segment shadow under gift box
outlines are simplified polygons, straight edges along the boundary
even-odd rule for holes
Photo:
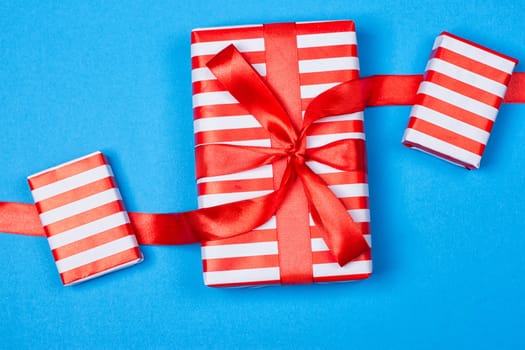
[[[55,260],[59,274],[64,285],[76,284],[140,262],[143,258],[139,248],[110,167],[102,153],[96,152],[27,177],[39,216]]]
[[[207,62],[228,45],[233,44],[260,75],[264,77],[278,98],[297,111],[291,118],[297,129],[301,126],[302,115],[312,99],[335,85],[360,77],[355,28],[353,21],[327,21],[289,24],[277,29],[285,38],[275,37],[276,30],[263,25],[199,29],[193,30],[191,47],[195,143],[197,147],[204,144],[224,143],[242,146],[272,146],[269,134],[221,84],[206,66]],[[284,283],[283,260],[289,259],[279,237],[307,232],[307,251],[300,254],[309,258],[309,275],[305,283],[355,280],[369,277],[372,270],[371,252],[367,251],[341,268],[335,260],[309,212],[308,205],[305,201],[299,208],[281,208],[267,223],[246,234],[219,241],[209,241],[202,244],[202,253],[205,284],[209,286],[235,286]],[[275,190],[278,185],[275,180],[278,164],[272,164],[241,172],[218,176],[203,176],[197,179],[199,208],[209,207],[265,195]],[[332,191],[342,202],[353,219],[361,228],[365,238],[370,246],[370,219],[366,170],[346,172],[309,160],[306,164],[323,179]],[[363,117],[363,111],[351,114],[328,117],[318,120],[307,136],[307,148],[317,147],[342,139],[365,139]],[[276,50],[296,58],[291,67],[280,67],[272,61]],[[291,85],[297,98],[279,95],[279,88],[271,84],[277,79]],[[282,47],[278,45],[281,40],[287,44]]]
[[[470,169],[479,168],[482,155],[488,140],[499,109],[504,97],[513,71],[518,61],[512,58],[446,32],[442,32],[435,41],[431,56],[426,66],[424,78],[419,87],[416,104],[412,108],[408,125],[402,140],[403,145],[434,155],[452,163]]]

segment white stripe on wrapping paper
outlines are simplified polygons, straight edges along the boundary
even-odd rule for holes
[[[221,130],[237,129],[252,128],[261,127],[261,124],[251,115],[240,115],[236,116],[225,116],[205,118],[196,119],[194,122],[194,131],[195,133],[199,132]]]
[[[206,67],[201,67],[203,68],[197,68],[192,70],[192,83],[198,82],[199,81],[212,80],[216,80],[216,78],[214,74]],[[252,64],[252,67],[262,76],[266,76],[266,65],[265,63],[261,63],[259,64]]]
[[[221,142],[217,142],[212,144],[225,144],[243,146],[252,146],[267,147],[271,147],[271,140],[269,139],[258,139],[254,140],[247,140],[239,141]],[[205,143],[204,143],[200,145],[207,144]]]
[[[311,241],[311,246],[312,252],[315,252],[328,251],[329,249],[325,242],[323,238],[312,238]],[[372,246],[371,241],[371,235],[369,234],[362,235],[369,246],[370,247]]]
[[[433,50],[440,46],[449,50],[453,51],[462,55],[510,74],[514,68],[515,64],[513,61],[504,58],[487,51],[451,37],[447,35],[440,35],[436,40],[433,47]]]
[[[241,52],[250,52],[263,51],[265,50],[263,38],[256,38],[252,39],[241,39],[237,40],[215,41],[195,43],[191,45],[191,57],[199,56],[204,55],[212,55],[216,54],[231,44],[232,44]]]
[[[47,238],[51,249],[55,249],[102,232],[126,224],[130,222],[126,212],[119,212],[105,217],[60,233]]]
[[[403,141],[408,141],[417,145],[421,145],[438,152],[449,156],[476,167],[479,167],[481,156],[431,136],[420,132],[414,129],[407,128],[403,137]],[[448,161],[450,160],[443,158]]]
[[[273,216],[267,222],[260,226],[254,229],[255,230],[261,230],[276,229],[277,225],[276,224],[276,218],[277,217]]]
[[[259,268],[236,270],[209,272],[204,272],[205,285],[228,284],[270,281],[280,280],[280,271],[278,267],[274,267],[270,268]]]
[[[427,66],[425,70],[432,70],[446,75],[452,78],[463,82],[480,89],[500,97],[504,96],[507,88],[506,86],[498,82],[468,70],[455,65],[451,63],[438,58],[433,58],[428,61]]]
[[[349,263],[342,267],[335,263],[313,264],[313,277],[325,277],[345,275],[367,274],[372,272],[372,265],[370,260],[364,260],[360,261],[353,261]]]
[[[331,167],[322,163],[314,161],[307,161],[306,163],[314,173],[318,174],[339,173],[344,171]]]
[[[348,214],[351,216],[354,221],[355,222],[359,223],[366,222],[370,222],[370,213],[369,209],[350,209],[352,210],[347,210]],[[309,225],[314,227],[315,223],[310,213],[309,216]]]
[[[343,121],[362,121],[364,120],[364,116],[363,112],[357,112],[349,114],[345,114],[334,116],[325,117],[315,121],[314,123],[332,122]],[[303,118],[304,116],[305,110],[304,112],[303,110]]]
[[[300,88],[300,92],[301,98],[312,98],[316,97],[320,94],[333,87],[337,85],[339,85],[339,83],[328,83],[326,84],[322,84],[302,85]]]
[[[466,109],[487,119],[494,121],[497,115],[498,109],[492,106],[483,103],[477,100],[471,98],[449,89],[428,81],[423,81],[418,90],[418,94],[425,94],[436,98],[461,108]]]
[[[345,139],[365,139],[365,134],[360,132],[352,132],[348,133],[338,133],[321,135],[317,135],[307,136],[307,148],[320,147],[332,142]]]
[[[459,134],[483,144],[487,143],[490,133],[469,124],[443,114],[421,105],[414,105],[411,112],[411,116],[415,116],[419,119],[427,121],[433,124]]]
[[[81,266],[86,265],[95,261],[103,259],[131,248],[137,247],[137,242],[134,236],[127,236],[117,240],[92,248],[66,258],[56,261],[57,268],[60,274]]]
[[[271,242],[245,243],[233,244],[226,244],[218,246],[204,246],[201,249],[203,260],[213,259],[217,259],[239,257],[244,257],[266,255],[274,255],[278,254],[278,244],[275,240]]]
[[[212,105],[234,104],[239,102],[228,92],[226,91],[218,91],[214,92],[207,92],[194,94],[192,98],[193,105],[194,109],[196,107]]]
[[[249,191],[245,192],[225,193],[212,194],[202,195],[198,196],[198,204],[199,208],[211,207],[223,204],[240,201],[246,199],[250,199],[262,196],[268,194],[272,192],[271,190],[267,190],[263,191]]]
[[[339,198],[358,197],[369,196],[368,184],[364,183],[356,183],[354,184],[350,184],[330,185],[328,186],[331,191]]]
[[[356,33],[352,31],[348,31],[346,32],[337,32],[329,33],[313,34],[309,34],[297,35],[297,48],[304,48],[319,47],[341,45],[357,45]]]
[[[359,70],[359,62],[357,57],[337,57],[335,58],[327,58],[317,59],[303,60],[299,60],[299,73],[325,72],[326,71],[353,70]]]
[[[248,179],[273,178],[272,165],[265,165],[257,168],[235,173],[225,175],[206,177],[201,178],[197,180],[197,183],[202,183],[223,181],[240,180]]]
[[[107,190],[87,197],[44,212],[39,215],[43,226],[45,226],[87,211],[109,203],[121,200],[120,192],[114,188]]]
[[[71,190],[107,177],[112,177],[113,175],[110,167],[106,165],[102,165],[84,172],[69,177],[32,190],[32,195],[35,202],[38,202]]]

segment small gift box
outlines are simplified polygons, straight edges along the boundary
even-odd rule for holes
[[[195,140],[197,150],[204,145],[233,145],[239,147],[272,147],[277,144],[268,131],[230,92],[207,66],[212,58],[222,50],[232,44],[258,73],[287,111],[296,130],[301,129],[305,111],[313,99],[327,90],[343,82],[358,78],[359,68],[355,28],[352,21],[329,21],[325,22],[293,23],[200,29],[192,31],[192,72]],[[370,248],[368,189],[366,167],[353,171],[345,171],[308,158],[306,164],[341,202],[344,207],[344,215],[350,217],[363,234],[365,251],[343,267],[338,264],[324,238],[323,230],[314,221],[315,214],[306,199],[301,183],[296,183],[276,213],[268,222],[248,233],[225,239],[202,243],[202,253],[205,284],[209,286],[233,286],[284,283],[304,283],[353,280],[369,277],[372,269]],[[197,151],[196,156],[197,168],[206,168],[197,172],[198,202],[200,209],[263,196],[276,190],[286,166],[286,161],[263,164],[252,169],[217,175],[209,172],[205,163],[214,159],[204,159]],[[363,146],[357,153],[357,157],[364,158],[364,135],[363,110],[353,113],[322,118],[313,123],[306,135],[306,152],[342,140],[361,142]],[[232,156],[224,165],[242,160]],[[257,104],[258,96],[253,96],[253,102]],[[245,97],[250,100],[251,93],[247,92]]]
[[[432,154],[450,162],[468,169],[479,168],[480,161],[500,106],[504,98],[511,75],[517,63],[514,59],[448,33],[443,32],[435,41],[430,59],[427,65],[423,81],[419,86],[416,104],[412,108],[408,125],[402,140],[404,145]]]
[[[37,209],[63,284],[69,285],[81,282],[142,261],[142,257],[126,211],[123,204],[110,167],[102,153],[97,152],[30,176],[28,180]]]

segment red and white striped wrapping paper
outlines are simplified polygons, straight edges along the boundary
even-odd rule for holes
[[[458,37],[443,31],[435,41],[432,53],[426,68],[424,78],[418,89],[417,101],[411,111],[409,122],[402,141],[407,146],[432,154],[450,162],[468,169],[479,168],[480,161],[505,93],[517,60]]]
[[[195,144],[224,143],[239,145],[271,146],[269,136],[254,117],[248,114],[240,104],[218,83],[205,64],[218,52],[232,43],[263,77],[266,73],[265,44],[262,25],[199,29],[192,31],[192,69]],[[296,23],[300,92],[303,113],[311,99],[337,84],[358,77],[359,69],[355,28],[352,21],[329,21],[331,22]],[[211,286],[235,286],[265,284],[275,284],[280,282],[279,254],[275,217],[248,234],[225,240],[205,242],[202,246],[203,267],[205,284]],[[267,165],[256,169],[222,176],[197,178],[199,207],[208,207],[260,196],[274,191],[272,165]],[[366,172],[344,172],[312,161],[307,164],[326,181],[330,188],[344,203],[353,219],[362,226],[370,245],[369,222],[368,188]],[[339,266],[329,251],[319,231],[310,217],[311,245],[313,260],[313,282],[341,281],[365,278],[370,275],[372,267],[371,254],[367,252],[343,267]],[[364,139],[363,112],[353,114],[329,117],[318,121],[307,139],[307,148],[317,147],[341,139],[349,138]]]
[[[110,167],[102,153],[96,152],[86,156],[30,176],[28,180],[34,200],[61,278],[64,285],[74,284],[141,262],[142,257],[126,211],[123,204]]]

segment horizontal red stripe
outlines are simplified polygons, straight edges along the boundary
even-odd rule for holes
[[[212,92],[219,92],[226,91],[225,87],[217,80],[202,80],[204,81],[199,81],[192,83],[192,90],[194,95],[199,93]]]
[[[360,171],[353,172],[339,172],[335,173],[317,174],[329,185],[344,184],[363,183],[367,183],[367,173]]]
[[[207,286],[212,287],[222,288],[226,288],[230,287],[231,288],[245,286],[260,286],[280,284],[280,280],[268,280],[264,281],[245,282],[231,283],[226,283],[210,284],[206,283]]]
[[[413,116],[412,115],[408,123],[408,127],[419,131],[425,134],[432,136],[448,143],[456,146],[476,154],[482,155],[485,145],[473,140],[466,137],[460,134],[438,126]]]
[[[273,178],[261,178],[263,179],[251,180],[242,180],[224,181],[216,182],[198,183],[198,193],[202,194],[235,193],[236,192],[259,191],[264,190],[274,190],[273,182]]]
[[[353,21],[347,20],[342,20],[338,21],[313,22],[309,23],[296,23],[296,30],[298,35],[309,34],[325,33],[334,32],[342,32],[346,31],[351,32],[355,32],[355,26]]]
[[[198,132],[195,135],[195,144],[198,145],[208,143],[223,142],[244,141],[248,140],[269,139],[269,134],[262,126],[257,128],[229,129],[225,130],[221,130]]]
[[[445,61],[488,78],[497,82],[507,85],[510,79],[511,74],[507,72],[502,71],[493,67],[467,57],[442,47],[439,47],[432,52],[432,57],[441,59]]]
[[[220,240],[203,242],[202,246],[218,246],[228,244],[258,243],[261,242],[270,242],[278,240],[277,239],[276,229],[266,229],[264,230],[254,230],[250,232],[229,238]]]
[[[255,256],[232,258],[212,259],[204,260],[202,261],[203,267],[203,272],[209,272],[222,271],[244,269],[264,268],[273,267],[279,267],[279,255],[262,255],[260,256]]]
[[[28,179],[31,189],[33,190],[49,184],[72,176],[97,167],[107,163],[103,154],[98,153],[89,157],[69,164],[63,165],[35,176]]]
[[[354,210],[361,209],[369,209],[369,204],[368,197],[350,197],[346,198],[339,198],[346,208],[350,210],[350,209]]]
[[[335,258],[331,252],[329,251],[317,251],[312,253],[312,260],[313,264],[315,264],[336,263],[337,262]],[[353,260],[351,261],[356,261],[371,260],[371,252],[369,249],[368,251],[364,253],[357,257]]]
[[[476,87],[435,71],[427,71],[425,74],[425,80],[429,81],[471,98],[478,101],[494,107],[499,108],[503,99],[498,96]]]
[[[494,122],[490,120],[464,109],[448,103],[428,95],[422,94],[418,94],[416,97],[416,104],[421,105],[440,113],[469,124],[480,129],[490,132],[493,126]]]
[[[101,232],[97,234],[71,243],[56,249],[52,250],[55,260],[60,260],[87,250],[116,240],[133,234],[131,224],[126,224]]]
[[[48,237],[74,228],[94,221],[119,212],[124,211],[123,204],[120,200],[118,200],[106,204],[84,212],[70,217],[56,222],[51,224],[44,227],[44,229]]]
[[[308,130],[308,135],[323,135],[339,133],[364,132],[364,124],[362,120],[352,120],[348,121],[340,121],[326,122],[316,123],[312,124]]]
[[[99,180],[74,189],[49,198],[42,201],[36,203],[37,208],[40,213],[48,211],[70,203],[90,196],[116,187],[114,182],[113,177],[107,177]]]
[[[60,274],[63,284],[66,285],[88,277],[133,261],[141,258],[142,256],[138,248],[131,248],[119,253],[111,255],[103,259],[90,263]]]
[[[323,58],[346,57],[357,57],[357,45],[334,45],[332,46],[313,47],[305,48],[298,48],[297,51],[299,60],[319,59]]]
[[[470,170],[475,168],[474,166],[451,156],[452,155],[445,154],[432,149],[420,144],[415,143],[405,140],[402,144],[410,148],[416,148],[421,150],[430,154],[436,155],[437,157],[442,158],[451,162],[459,165],[465,167],[465,168]]]
[[[312,226],[310,227],[311,233],[311,238],[325,238],[325,235],[322,229],[316,226]],[[370,223],[366,222],[361,222],[363,223],[356,223],[356,224],[360,229],[363,235],[364,234],[370,234]]]
[[[468,44],[475,47],[501,57],[501,58],[514,62],[516,65],[518,62],[518,60],[509,56],[503,54],[486,47],[484,47],[476,43],[466,39],[457,36],[448,32],[445,31],[440,34],[451,37]]]
[[[237,104],[212,105],[196,107],[194,109],[194,119],[222,116],[231,116],[244,115],[249,114],[245,108],[240,105],[241,104],[235,103]]]
[[[367,273],[369,274],[354,274],[334,276],[320,277],[314,277],[314,283],[320,283],[339,282],[344,281],[359,280],[366,279],[370,277],[372,273]]]
[[[359,76],[359,70],[355,69],[349,69],[345,70],[320,72],[301,73],[299,74],[301,86],[318,84],[337,83],[341,83],[350,80],[357,79]]]
[[[230,28],[202,29],[197,29],[192,31],[191,36],[191,43],[215,41],[237,40],[242,39],[246,39],[263,38],[263,26],[242,26],[244,27]]]
[[[265,63],[265,52],[259,51],[253,52],[245,52],[241,54],[249,64],[256,64]],[[207,63],[216,55],[201,55],[192,57],[192,69],[201,68],[207,67]]]

